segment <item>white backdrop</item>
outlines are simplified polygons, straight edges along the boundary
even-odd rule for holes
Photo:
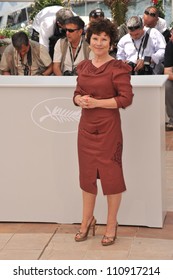
[[[77,136],[77,128],[81,110],[73,104],[72,99],[76,81],[76,77],[52,77],[0,76],[0,168],[1,172],[0,181],[0,221],[45,222],[72,223],[81,222],[82,204],[82,199],[78,181]],[[163,76],[142,76],[132,77],[132,83],[135,93],[133,104],[125,110],[121,110],[122,124],[124,139],[124,146],[123,161],[125,178],[127,186],[127,190],[124,194],[118,217],[119,224],[130,225],[144,225],[154,227],[162,227],[166,212],[165,197],[165,116],[164,83],[167,77]],[[106,223],[106,198],[102,194],[100,186],[99,190],[95,213],[98,223]]]

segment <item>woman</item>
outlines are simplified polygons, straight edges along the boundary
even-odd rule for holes
[[[121,193],[126,190],[123,174],[121,156],[122,158],[122,138],[119,108],[124,108],[130,105],[133,97],[132,88],[130,82],[130,66],[120,61],[115,60],[112,56],[109,55],[109,51],[116,41],[117,37],[117,30],[114,24],[109,19],[104,19],[97,22],[92,22],[87,31],[87,40],[94,55],[93,60],[85,60],[80,63],[77,68],[78,77],[76,89],[74,95],[74,103],[82,108],[82,112],[78,132],[78,148],[80,179],[80,184],[83,195],[83,217],[80,230],[75,237],[75,241],[79,242],[86,240],[90,229],[93,228],[93,236],[95,233],[95,227],[96,221],[93,215],[97,191],[97,186],[96,181],[99,177],[102,186],[103,194],[107,196],[108,209],[106,230],[101,242],[103,246],[111,245],[115,242],[117,227],[117,214],[121,199]]]

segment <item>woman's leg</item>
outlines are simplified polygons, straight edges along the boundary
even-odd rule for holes
[[[94,194],[89,193],[84,191],[82,191],[83,201],[83,216],[80,230],[83,234],[84,233],[87,231],[87,228],[91,221],[93,217],[94,210],[96,198],[96,195]]]
[[[86,240],[90,229],[92,228],[93,232],[93,235],[95,235],[95,227],[96,221],[93,215],[95,205],[96,195],[83,191],[82,193],[83,197],[83,216],[81,225],[80,229],[75,236],[75,241],[82,241]]]
[[[117,220],[117,215],[119,208],[121,200],[122,195],[120,192],[119,194],[107,195],[108,211],[107,220],[107,224],[106,229],[105,236],[110,237],[116,236],[115,235]]]

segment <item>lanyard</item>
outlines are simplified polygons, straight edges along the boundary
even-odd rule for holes
[[[141,59],[142,58],[144,51],[144,40],[146,36],[146,33],[144,37],[143,35],[143,37],[140,44],[139,49],[137,47],[133,38],[132,41],[137,52],[137,61],[139,58],[139,56],[142,46],[143,48],[141,55]]]
[[[19,62],[20,62],[22,67],[23,73],[25,76],[31,75],[31,65],[30,64],[32,63],[28,63],[28,58],[27,56],[27,60],[26,64],[24,63],[22,59],[18,54],[18,51],[17,54],[17,68],[19,67]],[[18,69],[17,69],[17,73],[18,73]]]
[[[75,55],[76,56],[73,56],[72,49],[72,48],[73,47],[69,46],[70,55],[72,64],[72,72],[74,69],[74,63],[77,58],[82,46],[83,41],[81,40],[80,44]]]

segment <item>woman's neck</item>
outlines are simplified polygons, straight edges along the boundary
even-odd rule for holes
[[[92,63],[95,67],[99,68],[97,67],[100,67],[107,62],[115,58],[113,58],[113,57],[108,54],[104,56],[95,56],[92,61]]]
[[[93,60],[94,60],[95,63],[103,63],[110,60],[111,59],[113,58],[108,54],[107,54],[103,56],[95,56]]]

